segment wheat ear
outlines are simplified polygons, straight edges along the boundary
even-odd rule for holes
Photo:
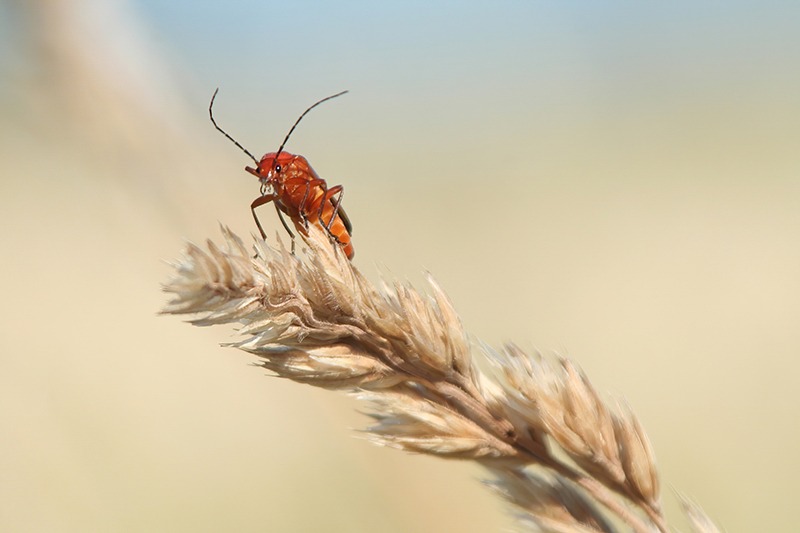
[[[196,315],[193,325],[238,324],[242,340],[231,345],[258,356],[260,365],[278,376],[315,386],[351,392],[368,403],[374,423],[366,432],[374,442],[403,450],[479,462],[492,473],[491,487],[513,506],[522,530],[564,532],[614,532],[619,525],[635,532],[670,531],[659,502],[659,482],[652,451],[645,433],[628,406],[604,401],[581,371],[568,359],[527,355],[511,344],[498,351],[472,344],[443,290],[429,277],[429,295],[425,296],[404,284],[375,288],[343,255],[322,231],[313,227],[301,256],[256,240],[254,255],[233,232],[223,227],[224,247],[208,241],[206,251],[190,243],[183,259],[174,264],[175,273],[163,288],[174,296],[163,313]],[[717,531],[697,506],[686,505],[695,532]],[[477,351],[490,361],[492,372],[479,372],[472,361]]]

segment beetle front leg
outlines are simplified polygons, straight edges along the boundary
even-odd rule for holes
[[[254,200],[251,204],[251,212],[256,223],[258,229],[262,237],[262,239],[266,240],[266,235],[257,216],[255,209],[275,199],[273,195],[262,195]],[[276,206],[277,209],[277,203]],[[288,232],[288,226],[287,229]]]

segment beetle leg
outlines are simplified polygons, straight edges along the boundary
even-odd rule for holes
[[[277,202],[276,203],[274,195],[264,195],[259,197],[251,203],[251,211],[259,231],[263,239],[266,240],[266,235],[261,225],[257,215],[255,209],[271,201],[273,202],[281,222],[283,226],[290,236],[291,242],[291,251],[293,255],[295,252],[295,236],[289,227],[285,220]]]
[[[298,205],[298,210],[307,230],[309,217],[314,212],[309,212],[311,206],[306,204],[314,205],[314,203],[317,199],[316,190],[321,188],[322,194],[322,202],[324,203],[328,191],[325,180],[320,179],[312,179],[308,180],[303,180],[303,185],[305,188],[304,194]],[[317,220],[321,220],[321,209],[317,215]],[[312,198],[311,192],[313,189],[315,193]]]
[[[277,202],[275,202],[275,207],[278,214],[280,220],[283,226],[290,236],[291,242],[291,252],[294,256],[295,252],[295,237],[293,233],[286,222],[282,212],[279,207]]]
[[[331,228],[334,220],[336,219],[343,197],[343,185],[337,185],[327,190],[320,205],[319,216],[322,222],[322,217],[323,209],[329,200],[333,205],[333,211],[329,221],[324,225],[330,236],[336,237],[331,232]],[[335,201],[334,201],[333,197],[337,195],[338,195]]]
[[[261,225],[256,213],[255,209],[260,206],[270,202],[274,200],[274,195],[262,195],[255,199],[251,204],[251,212],[253,216],[259,231],[262,237],[262,239],[266,240],[266,235]],[[277,203],[276,206],[277,209]]]
[[[305,181],[305,191],[302,199],[300,203],[298,209],[303,221],[304,226],[307,231],[309,227],[308,222],[308,218],[305,207],[307,201],[311,190],[312,181]]]

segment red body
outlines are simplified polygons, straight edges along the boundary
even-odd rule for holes
[[[253,208],[272,201],[278,210],[290,218],[298,232],[307,236],[308,224],[315,224],[327,230],[336,240],[349,259],[353,259],[354,251],[351,241],[352,226],[345,212],[338,204],[341,200],[343,189],[340,185],[328,188],[326,182],[318,176],[303,156],[295,155],[285,152],[264,154],[256,168],[246,167],[247,171],[259,178],[262,185],[262,196],[255,200],[251,207]]]

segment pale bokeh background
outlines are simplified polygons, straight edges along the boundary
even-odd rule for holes
[[[248,208],[259,187],[242,168],[249,160],[210,126],[205,109],[215,87],[220,86],[217,120],[256,155],[275,150],[298,113],[317,99],[346,88],[352,93],[312,112],[286,148],[306,155],[321,176],[347,187],[345,204],[355,226],[356,264],[375,280],[382,273],[420,283],[423,269],[430,270],[450,294],[471,333],[495,346],[505,340],[574,357],[601,390],[627,398],[650,433],[663,476],[666,504],[674,525],[683,526],[670,487],[686,492],[728,531],[791,531],[796,525],[796,480],[800,470],[800,71],[800,8],[796,3],[652,4],[574,2],[528,3],[372,3],[5,0],[0,3],[0,187],[3,301],[0,349],[0,531],[151,531],[502,531],[510,525],[501,505],[478,484],[479,469],[372,447],[349,430],[367,423],[350,398],[264,377],[247,355],[217,347],[231,338],[231,330],[191,328],[176,318],[155,315],[167,299],[158,289],[187,240],[218,239],[218,221],[245,236],[255,231]],[[279,222],[268,209],[262,219],[276,232]]]

